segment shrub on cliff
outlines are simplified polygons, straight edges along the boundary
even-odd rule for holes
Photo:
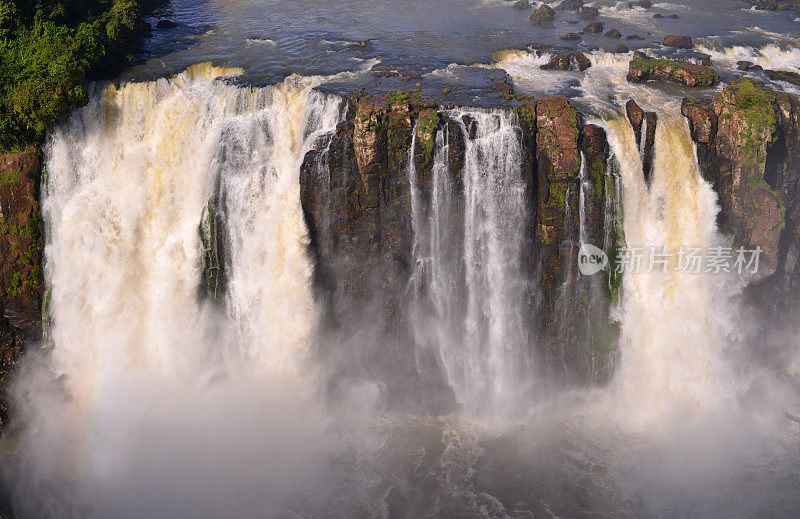
[[[130,63],[145,27],[143,16],[162,4],[164,0],[41,0],[34,2],[27,0],[0,0],[0,148],[5,151],[24,148],[41,141],[47,128],[74,108],[85,103],[87,99],[85,84],[88,79],[113,73],[126,64]]]

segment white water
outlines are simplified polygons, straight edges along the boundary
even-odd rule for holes
[[[40,517],[50,505],[62,508],[57,515],[71,516],[70,507],[87,506],[78,516],[117,517],[218,517],[234,510],[251,517],[265,509],[277,515],[289,494],[314,473],[328,447],[323,432],[325,416],[311,399],[313,373],[305,362],[317,319],[311,288],[312,265],[306,254],[308,239],[299,199],[299,171],[302,158],[321,134],[333,130],[341,117],[341,102],[310,90],[319,79],[288,78],[283,84],[261,89],[235,87],[213,78],[234,72],[200,64],[171,79],[104,87],[88,104],[52,133],[46,152],[47,182],[43,206],[48,235],[46,281],[51,294],[51,376],[66,375],[63,389],[71,400],[54,400],[47,388],[30,408],[32,429],[21,447],[28,455],[21,472],[44,487],[18,500],[22,516]],[[199,225],[216,181],[220,178],[230,274],[224,309],[203,302],[198,290],[203,273]]]
[[[526,277],[522,265],[525,229],[529,209],[525,206],[521,143],[509,115],[503,112],[452,112],[449,117],[458,122],[466,143],[463,177],[464,190],[463,215],[457,212],[453,193],[452,174],[449,167],[449,151],[442,130],[437,135],[433,170],[430,216],[426,222],[419,215],[419,204],[414,204],[417,266],[427,271],[428,289],[434,312],[418,326],[418,335],[430,335],[425,340],[436,347],[458,401],[468,414],[502,414],[511,410],[527,393],[532,377],[528,352],[528,319],[525,313]],[[475,120],[477,131],[474,139],[469,139],[469,132],[461,119],[464,114]],[[463,228],[463,237],[453,233]],[[419,189],[413,179],[411,189]]]
[[[640,155],[629,123],[624,118],[608,122],[610,143],[621,165],[625,213],[624,226],[627,248],[639,250],[642,257],[640,269],[634,270],[628,262],[623,285],[621,359],[616,385],[623,402],[630,403],[628,418],[635,423],[672,411],[689,411],[689,415],[723,409],[735,399],[732,373],[724,363],[733,327],[734,305],[732,298],[738,286],[729,276],[705,272],[706,264],[700,273],[680,272],[678,264],[678,252],[681,247],[699,247],[705,253],[709,248],[726,244],[716,229],[717,199],[712,189],[701,177],[686,121],[672,110],[660,112],[656,136],[656,154],[652,184],[649,189],[643,178]],[[651,265],[650,250],[661,252],[665,246],[672,255],[665,273],[661,264]]]

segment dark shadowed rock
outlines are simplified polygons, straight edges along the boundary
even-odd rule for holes
[[[646,112],[633,100],[629,100],[626,104],[626,113],[633,129],[637,145],[639,148],[642,158],[643,170],[645,179],[649,182],[652,175],[652,170],[654,159],[655,143],[655,139],[657,124],[657,115],[653,112]]]
[[[599,9],[595,7],[588,7],[584,6],[579,9],[577,13],[578,13],[578,18],[582,20],[588,21],[597,19],[599,15]]]
[[[159,29],[171,29],[179,27],[177,26],[179,25],[175,22],[170,20],[159,20],[155,26]]]
[[[584,6],[583,0],[564,0],[558,5],[557,9],[560,11],[575,11]]]
[[[642,40],[643,38],[636,34],[634,34],[626,36],[626,40]]]
[[[530,17],[530,20],[536,25],[546,25],[551,24],[555,16],[555,11],[547,5],[543,5],[536,9]]]
[[[580,35],[579,35],[575,33],[568,33],[560,38],[565,41],[580,41],[581,39]]]
[[[690,49],[694,46],[691,37],[686,36],[667,35],[664,40],[662,44],[669,47],[685,49]]]
[[[540,69],[547,70],[551,69],[560,70],[578,70],[583,71],[591,67],[591,62],[583,53],[575,51],[561,51],[553,54],[550,61],[546,64],[542,65]]]
[[[630,49],[627,45],[620,43],[615,48],[614,52],[620,54],[625,53],[629,53]]]
[[[770,70],[768,69],[764,71],[769,79],[773,81],[783,81],[800,87],[800,76],[797,72],[787,71],[782,71]]]
[[[584,28],[584,32],[589,33],[602,33],[604,29],[603,23],[601,22],[593,22],[589,24]]]
[[[605,33],[605,36],[616,39],[618,39],[622,36],[619,30],[615,29],[612,29]]]
[[[527,0],[519,0],[514,4],[514,8],[518,10],[524,10],[532,7],[531,3]]]

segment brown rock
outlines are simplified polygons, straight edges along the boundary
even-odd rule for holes
[[[41,301],[43,290],[42,261],[43,242],[41,214],[37,198],[40,170],[40,162],[37,154],[32,152],[0,155],[0,301],[15,318],[14,324],[36,334],[41,324]]]
[[[592,22],[584,28],[584,32],[589,33],[602,33],[604,29],[603,23],[601,22]]]
[[[578,11],[578,17],[579,19],[588,21],[597,19],[599,15],[599,9],[595,7],[581,7]]]
[[[583,71],[591,67],[591,62],[583,53],[574,51],[555,52],[548,63],[541,66],[540,68],[544,70],[556,69],[557,70],[578,70]]]
[[[691,37],[686,36],[669,35],[665,37],[663,44],[666,46],[670,47],[686,49],[690,49],[694,46]]]

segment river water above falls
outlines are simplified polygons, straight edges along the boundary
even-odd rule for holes
[[[625,78],[632,53],[611,53],[618,40],[588,34],[578,45],[592,64],[586,72],[541,70],[553,50],[538,48],[588,24],[560,11],[553,27],[534,28],[513,2],[452,0],[394,2],[175,0],[172,13],[178,29],[156,30],[144,49],[147,59],[112,83],[95,84],[90,101],[48,134],[42,207],[45,221],[47,300],[44,347],[27,362],[17,393],[27,403],[24,433],[14,440],[20,459],[6,473],[18,517],[345,517],[793,517],[800,513],[800,426],[786,415],[798,403],[797,351],[784,352],[785,367],[759,359],[754,320],[742,297],[749,277],[676,272],[674,261],[658,271],[627,272],[610,284],[584,279],[575,262],[579,246],[589,241],[609,252],[621,243],[647,250],[724,247],[729,239],[718,225],[721,206],[713,184],[705,179],[690,125],[680,113],[684,87],[628,83]],[[793,13],[753,11],[745,1],[674,1],[643,9],[624,2],[594,2],[606,27],[641,36],[630,48],[651,47],[667,34],[688,34],[725,75],[743,58],[778,70],[800,71],[800,29]],[[608,136],[604,160],[594,162],[587,132],[564,148],[558,126],[550,133],[545,108],[558,119],[570,105],[540,105],[532,143],[524,112],[492,103],[461,103],[409,113],[405,99],[380,121],[342,95],[342,85],[361,85],[375,70],[408,69],[416,80],[457,85],[477,69],[507,74],[517,94],[568,96],[578,118]],[[637,134],[624,112],[630,98],[659,118],[647,158],[647,122]],[[544,167],[557,156],[575,169],[568,181]],[[383,159],[351,152],[359,147],[385,150]],[[786,329],[787,343],[797,349],[796,331]],[[594,328],[597,312],[609,322]],[[723,87],[701,90],[709,98]]]

